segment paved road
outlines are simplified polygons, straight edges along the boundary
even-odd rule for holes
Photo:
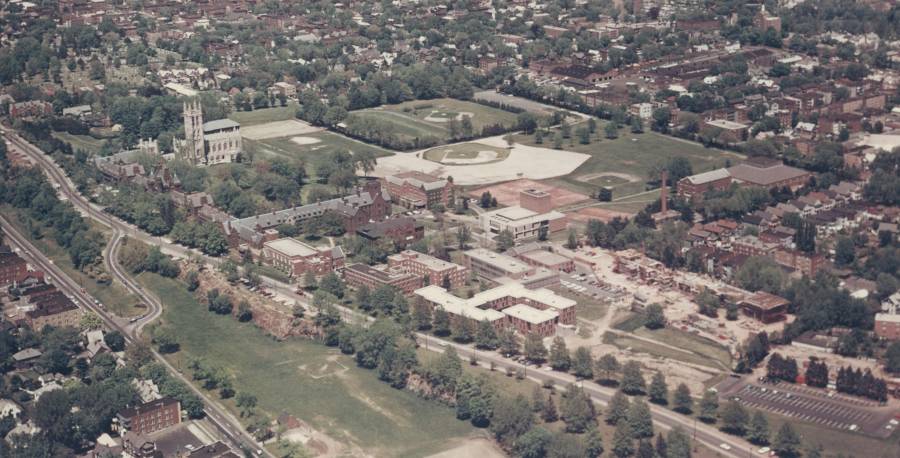
[[[119,238],[124,234],[161,247],[165,253],[183,257],[198,256],[210,263],[218,264],[218,260],[203,255],[197,252],[149,235],[104,213],[84,199],[56,165],[44,155],[42,151],[7,132],[7,138],[32,157],[60,186],[60,190],[78,208],[97,221],[119,232]],[[723,433],[714,428],[655,405],[651,407],[655,422],[664,429],[679,425],[692,434],[698,442],[716,451],[722,456],[732,458],[746,457],[755,448],[746,441]],[[568,374],[538,370],[505,358],[496,353],[476,351],[469,347],[442,340],[430,335],[418,333],[416,337],[428,350],[441,351],[448,345],[455,346],[461,355],[476,354],[478,358],[488,364],[492,361],[497,368],[525,369],[528,376],[538,381],[551,380],[559,386],[565,386],[578,380]],[[295,286],[282,283],[262,275],[263,284],[309,308],[307,299],[295,293]],[[198,393],[217,416],[212,418],[223,421],[235,420],[231,424],[244,437],[249,439],[249,443],[256,443],[240,427],[239,422],[200,392]],[[112,272],[133,292],[144,300],[152,307],[162,307],[157,300],[116,269]],[[605,405],[614,394],[614,390],[589,382],[583,384],[585,391],[597,402]],[[342,315],[355,321],[371,318],[348,308],[338,307]],[[169,366],[173,373],[185,380],[175,369]],[[729,450],[721,449],[720,444],[727,444]],[[112,242],[106,251],[115,250]],[[149,316],[139,323],[150,322]],[[103,316],[106,321],[110,318],[104,312]],[[140,329],[143,324],[138,324],[135,328]]]
[[[162,312],[162,305],[158,299],[144,290],[130,278],[117,262],[117,251],[127,233],[155,244],[152,237],[141,233],[132,227],[100,211],[82,197],[61,170],[38,149],[1,127],[10,143],[35,159],[51,180],[59,185],[59,191],[74,205],[87,216],[110,228],[112,233],[109,243],[104,251],[104,261],[111,274],[148,306],[148,312],[133,322],[123,323],[121,319],[96,306],[94,299],[82,291],[81,287],[56,266],[25,237],[18,233],[1,214],[0,221],[11,242],[22,250],[25,258],[48,274],[58,288],[78,299],[80,305],[94,312],[112,329],[119,330],[125,337],[128,345],[140,341],[140,333],[146,325],[160,316]],[[235,447],[262,451],[265,456],[273,457],[245,431],[238,420],[214,400],[198,389],[182,374],[157,352],[151,349],[155,358],[203,400],[205,414],[218,429],[221,436]],[[170,250],[186,255],[187,249]]]

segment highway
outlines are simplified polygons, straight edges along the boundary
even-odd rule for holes
[[[5,130],[6,138],[38,163],[51,179],[60,185],[60,191],[79,209],[87,216],[112,229],[113,235],[104,256],[114,276],[150,305],[151,311],[139,321],[131,326],[130,332],[138,332],[161,313],[161,305],[158,300],[135,284],[116,262],[115,253],[125,235],[160,247],[164,253],[181,257],[193,256],[202,258],[205,262],[215,265],[219,263],[217,259],[147,234],[103,212],[84,198],[77,190],[61,169],[40,150],[9,131]],[[654,423],[665,430],[679,424],[699,443],[715,451],[721,456],[731,458],[742,458],[754,455],[755,447],[743,439],[723,433],[714,427],[656,405],[651,405]],[[449,345],[455,347],[460,355],[470,355],[475,352],[480,362],[489,365],[492,361],[497,369],[524,369],[529,377],[540,382],[551,380],[558,386],[564,387],[577,381],[574,376],[554,371],[548,371],[525,365],[503,357],[495,352],[474,351],[472,347],[456,344],[425,334],[417,333],[416,338],[426,349],[440,352]],[[262,275],[263,284],[309,308],[308,300],[294,292],[296,287]],[[581,385],[595,402],[605,405],[616,391],[591,382],[586,382]],[[188,383],[201,397],[210,409],[225,421],[234,420],[230,423],[252,444],[256,443],[240,427],[236,419]],[[338,306],[343,317],[370,320],[368,316],[351,309]],[[170,370],[184,381],[188,380],[166,363]],[[102,315],[105,320],[113,321],[109,317]],[[156,355],[159,360],[165,361],[160,355]]]
[[[21,255],[34,266],[44,271],[59,289],[77,299],[79,305],[97,314],[110,329],[118,330],[125,337],[127,345],[140,341],[140,334],[144,327],[162,314],[162,305],[158,299],[135,283],[118,263],[117,253],[126,234],[158,246],[156,239],[139,231],[96,208],[79,194],[72,183],[58,167],[38,149],[1,126],[6,139],[37,162],[52,181],[59,185],[59,191],[78,209],[86,216],[109,228],[111,232],[110,240],[103,253],[104,262],[111,275],[145,303],[149,310],[135,322],[116,317],[96,305],[93,298],[84,292],[79,285],[54,264],[11,225],[4,215],[0,215],[0,222],[10,242],[21,250]],[[173,376],[181,380],[203,401],[205,414],[217,428],[221,438],[235,448],[256,451],[261,450],[261,455],[275,458],[244,430],[240,422],[216,401],[194,386],[191,381],[151,347],[154,358],[164,365]],[[164,250],[170,254],[187,256],[191,250],[176,246],[176,250]]]

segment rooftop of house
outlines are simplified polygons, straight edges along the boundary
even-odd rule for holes
[[[772,310],[779,307],[787,306],[789,302],[785,299],[779,296],[763,291],[758,291],[751,296],[745,299],[744,302],[749,305],[765,310]]]
[[[529,259],[543,265],[547,265],[551,266],[566,263],[570,261],[570,259],[562,255],[545,250],[534,250],[520,255],[520,257]]]
[[[781,164],[770,165],[766,164],[742,163],[727,169],[727,171],[734,179],[747,183],[765,186],[784,181],[809,175],[810,172],[797,168]]]
[[[385,177],[388,182],[399,185],[403,185],[404,183],[427,190],[431,190],[443,188],[447,185],[448,180],[419,171],[409,171]]]
[[[117,414],[121,417],[127,419],[141,414],[178,404],[180,402],[170,397],[164,397],[162,398],[124,409]]]
[[[510,307],[503,309],[502,313],[509,316],[525,321],[532,324],[539,324],[554,320],[558,318],[558,313],[550,310],[542,310],[523,304],[517,304]]]
[[[264,247],[270,248],[270,249],[289,257],[306,257],[315,255],[319,253],[319,250],[311,246],[292,238],[282,238],[264,243]]]
[[[221,130],[239,128],[240,124],[237,122],[226,118],[205,122],[203,125],[203,129],[204,133],[212,133]]]

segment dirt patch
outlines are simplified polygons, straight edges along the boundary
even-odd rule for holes
[[[300,136],[296,137],[291,137],[291,141],[299,145],[308,145],[320,143],[321,141],[320,139],[313,137],[307,137]]]
[[[551,194],[554,206],[559,207],[586,200],[589,198],[588,196],[559,187],[545,183],[529,179],[520,179],[512,181],[485,187],[478,188],[469,192],[470,195],[477,198],[486,191],[490,192],[492,196],[496,198],[499,203],[506,206],[518,205],[520,192],[527,189],[537,189]]]
[[[313,126],[311,124],[298,120],[286,120],[241,127],[241,136],[253,140],[257,140],[293,136],[300,136],[322,131],[322,128]]]
[[[608,222],[617,217],[626,218],[630,218],[635,215],[632,213],[624,212],[596,207],[588,207],[569,214],[568,215],[571,220],[582,222],[586,222],[591,219],[595,219]]]
[[[631,174],[614,172],[602,172],[600,173],[594,173],[582,175],[577,177],[576,180],[589,183],[599,178],[608,177],[612,177],[619,178],[625,180],[629,182],[635,182],[643,180],[639,177]]]
[[[429,456],[428,458],[467,458],[471,457],[488,458],[502,458],[508,456],[494,442],[486,438],[478,437],[480,438],[468,439],[453,448],[440,453]]]

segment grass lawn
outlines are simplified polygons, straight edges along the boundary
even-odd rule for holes
[[[39,239],[34,239],[22,223],[23,218],[29,218],[17,210],[7,205],[1,205],[0,209],[7,215],[16,215],[17,217],[9,219],[19,232],[28,237],[32,244],[50,259],[89,294],[101,302],[106,309],[121,317],[130,317],[139,315],[145,311],[144,307],[135,307],[142,304],[141,300],[133,295],[121,284],[116,281],[110,284],[101,284],[74,266],[65,250],[54,241],[50,233]],[[100,230],[101,226],[94,225],[94,228]]]
[[[732,367],[732,358],[730,353],[727,348],[712,340],[692,334],[688,332],[673,328],[666,328],[655,330],[650,330],[646,328],[640,328],[633,332],[638,336],[652,339],[696,353],[709,359],[720,363],[724,369],[728,369]]]
[[[475,165],[499,161],[507,158],[509,154],[509,150],[505,148],[500,148],[491,146],[476,142],[469,142],[437,147],[429,150],[424,153],[424,158],[436,162],[443,162],[447,160],[460,159],[473,159],[478,158],[480,152],[494,153],[495,157],[491,159],[487,159]],[[448,163],[453,161],[447,161]]]
[[[789,422],[800,435],[805,446],[816,444],[822,445],[825,457],[834,457],[839,454],[855,457],[895,457],[900,456],[900,437],[896,432],[886,439],[879,439],[848,431],[827,428],[811,423],[801,421],[796,418],[790,418],[768,412],[763,411],[769,422],[772,441],[784,422]]]
[[[454,116],[470,115],[474,133],[478,136],[484,126],[499,124],[511,126],[517,122],[517,114],[471,102],[447,98],[410,101],[394,105],[385,105],[380,107],[354,111],[353,114],[365,117],[373,117],[390,122],[395,126],[397,134],[407,140],[411,140],[417,137],[432,136],[447,140],[449,136],[448,122]]]
[[[97,139],[88,135],[74,135],[67,132],[57,132],[52,132],[52,136],[71,145],[72,148],[76,150],[80,149],[92,153],[96,153],[100,151],[106,140],[102,139]]]
[[[426,456],[451,446],[450,442],[467,436],[474,431],[469,424],[456,420],[452,410],[437,403],[421,399],[408,392],[394,389],[377,379],[375,372],[357,368],[353,360],[333,349],[312,341],[296,340],[277,342],[253,325],[240,323],[228,316],[221,316],[210,313],[187,292],[184,284],[152,274],[143,274],[138,278],[146,287],[158,295],[166,307],[163,317],[165,325],[171,327],[179,337],[181,351],[171,356],[176,367],[184,367],[188,358],[197,357],[225,369],[233,378],[236,391],[253,393],[258,399],[258,407],[274,417],[286,411],[339,441],[357,444],[373,456]],[[233,399],[224,403],[237,414]]]
[[[323,131],[304,135],[303,137],[316,138],[319,142],[302,145],[291,140],[292,137],[286,137],[258,140],[243,139],[245,147],[254,148],[255,152],[261,156],[280,157],[299,159],[312,166],[310,172],[314,174],[316,165],[327,159],[333,151],[348,151],[353,152],[370,151],[377,157],[389,156],[393,153],[385,149],[353,140],[344,136],[330,132]]]
[[[607,301],[587,295],[580,294],[567,288],[561,287],[553,289],[561,296],[577,301],[577,317],[591,321],[598,320],[604,317],[608,311],[610,305]]]
[[[632,175],[640,180],[606,184],[601,185],[612,187],[614,198],[628,195],[644,191],[648,170],[656,164],[662,163],[673,157],[686,157],[691,163],[695,173],[711,170],[725,165],[726,158],[735,163],[744,158],[740,154],[704,147],[703,145],[648,131],[642,134],[632,134],[629,128],[621,128],[617,139],[606,139],[603,133],[605,124],[602,120],[598,125],[597,130],[603,138],[598,141],[596,133],[591,136],[591,143],[587,145],[580,144],[574,133],[577,126],[573,126],[573,141],[564,140],[562,149],[591,155],[592,157],[569,175],[552,180],[552,182],[579,192],[589,194],[596,190],[597,183],[591,175],[606,173],[618,173]],[[552,147],[552,136],[544,136],[543,146],[535,144],[533,135],[515,135],[515,142],[530,145]],[[586,181],[578,178],[587,176]]]
[[[261,109],[250,111],[234,111],[229,114],[228,118],[246,126],[271,122],[295,119],[295,114],[299,105],[295,102],[289,102],[287,106]]]

